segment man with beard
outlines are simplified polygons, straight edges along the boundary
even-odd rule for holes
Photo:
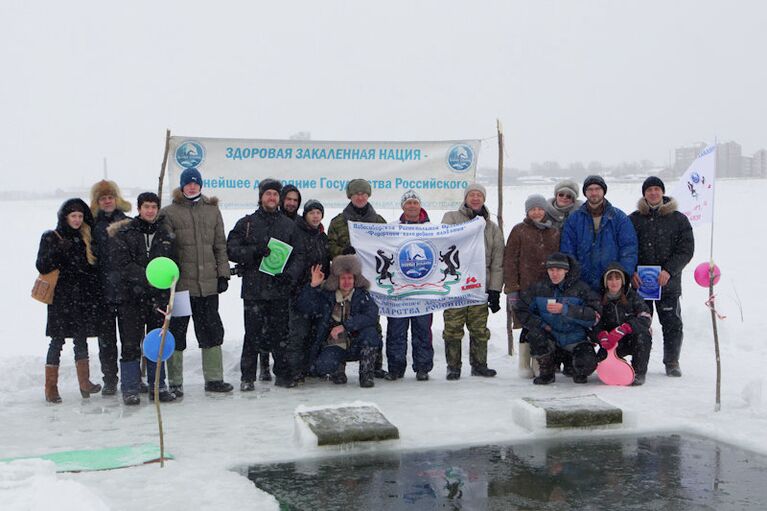
[[[228,236],[227,249],[229,258],[240,265],[243,277],[241,296],[243,300],[245,333],[241,358],[241,392],[254,391],[258,355],[261,354],[262,360],[271,352],[274,358],[275,385],[290,388],[295,386],[300,369],[291,363],[299,358],[301,340],[289,337],[289,316],[290,298],[293,287],[301,277],[303,249],[300,245],[295,224],[278,210],[282,185],[278,180],[268,178],[259,182],[259,207],[255,212],[240,219]],[[282,273],[274,275],[259,270],[262,261],[271,254],[269,243],[272,238],[281,241],[293,247]]]
[[[578,261],[581,268],[581,279],[585,282],[596,292],[600,292],[602,276],[610,263],[618,262],[628,274],[634,274],[637,262],[637,237],[633,226],[626,214],[606,200],[607,186],[603,178],[593,175],[586,178],[583,184],[582,190],[588,201],[568,216],[561,234],[560,248],[561,252],[571,255]]]
[[[290,219],[295,221],[298,216],[298,210],[301,204],[302,200],[301,194],[297,187],[291,184],[286,184],[283,188],[280,194],[279,210]]]

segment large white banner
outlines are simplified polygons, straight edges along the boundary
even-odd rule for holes
[[[349,202],[345,194],[346,185],[351,179],[364,178],[371,182],[372,190],[371,202],[379,209],[399,209],[402,193],[413,188],[422,196],[424,207],[438,210],[451,209],[461,202],[465,188],[475,179],[480,140],[425,142],[347,142],[205,138],[174,136],[170,138],[168,164],[170,188],[177,187],[180,173],[186,168],[196,167],[203,176],[203,193],[219,196],[221,207],[232,209],[255,209],[258,204],[258,183],[268,177],[279,179],[285,184],[293,184],[301,190],[303,200],[318,199],[328,208],[341,208]]]
[[[444,309],[487,303],[484,232],[485,219],[478,217],[468,222],[456,225],[434,224],[376,224],[356,222],[349,222],[351,244],[362,261],[362,273],[371,283],[370,291],[378,306],[382,315],[393,317],[417,316]]]
[[[677,200],[679,210],[687,216],[692,226],[695,227],[699,225],[711,223],[713,219],[714,195],[716,164],[716,145],[711,145],[701,152],[682,176],[672,191],[672,196]]]

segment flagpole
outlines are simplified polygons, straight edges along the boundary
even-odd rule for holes
[[[714,179],[713,182],[711,212],[710,251],[709,278],[709,292],[710,310],[714,340],[716,364],[716,380],[715,403],[714,411],[719,412],[721,408],[721,367],[720,350],[717,325],[717,320],[714,298],[714,280],[715,268],[713,256],[715,213],[716,177],[718,173],[718,143],[715,137]]]

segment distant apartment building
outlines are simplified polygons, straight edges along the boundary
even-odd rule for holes
[[[743,156],[741,145],[733,141],[717,144],[717,177],[725,178],[736,177],[767,177],[767,150],[761,149],[752,156]],[[674,163],[672,170],[675,177],[681,176],[686,171],[702,150],[706,147],[705,143],[700,142],[689,146],[676,148],[674,154]]]
[[[717,144],[717,165],[716,174],[718,178],[739,177],[744,176],[743,167],[742,149],[739,143],[732,141]]]
[[[673,173],[674,177],[679,177],[685,172],[697,157],[705,148],[706,144],[701,141],[690,146],[676,148],[675,153],[675,158],[673,168]]]
[[[751,162],[751,175],[754,177],[767,177],[767,149],[762,149],[754,153]]]

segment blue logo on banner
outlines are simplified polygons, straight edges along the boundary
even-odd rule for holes
[[[700,176],[697,172],[693,172],[690,177],[691,177],[692,182],[696,184],[700,182]]]
[[[202,145],[195,141],[185,141],[175,150],[175,158],[177,162],[181,167],[186,168],[198,167],[200,163],[204,160],[204,155],[205,151]]]
[[[422,280],[429,276],[432,272],[435,266],[435,250],[428,242],[422,241],[411,241],[402,245],[398,251],[398,262],[401,272],[407,279],[414,280]]]
[[[449,167],[456,173],[463,173],[469,170],[473,163],[474,159],[474,152],[471,146],[464,144],[458,144],[453,146],[452,146],[448,152],[447,161]]]

